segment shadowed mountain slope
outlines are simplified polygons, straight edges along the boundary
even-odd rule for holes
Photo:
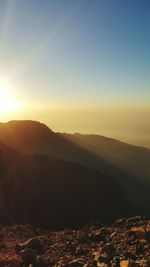
[[[144,148],[131,145],[106,137],[95,135],[72,134],[60,133],[54,133],[46,126],[38,122],[28,121],[12,121],[5,124],[3,123],[0,124],[0,140],[4,143],[20,151],[31,154],[35,154],[38,153],[69,161],[76,162],[88,167],[94,168],[99,170],[107,175],[112,176],[123,187],[127,194],[132,207],[132,213],[135,214],[139,213],[144,215],[148,214],[150,207],[150,150]]]
[[[91,170],[74,163],[69,163],[64,161],[51,158],[47,156],[36,155],[34,156],[22,154],[0,143],[0,223],[6,224],[23,223],[31,223],[35,225],[52,228],[77,227],[83,225],[92,220],[99,220],[105,222],[110,222],[119,217],[128,214],[128,207],[124,192],[117,183],[110,178],[97,171]]]

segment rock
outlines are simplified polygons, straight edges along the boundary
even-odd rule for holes
[[[145,236],[146,240],[150,243],[150,226],[149,229],[146,230]]]
[[[20,255],[25,264],[34,264],[36,263],[37,253],[36,251],[30,248],[26,248],[20,252]]]
[[[137,239],[138,240],[135,240],[136,254],[137,255],[141,255],[143,252],[144,244],[143,246],[142,242]]]
[[[36,261],[36,266],[39,267],[46,267],[45,261],[44,260],[41,256],[37,256]]]
[[[55,266],[56,267],[66,267],[66,264],[62,261],[64,260],[60,260]],[[46,266],[47,266],[47,265],[46,264]],[[50,264],[50,266],[51,266],[51,265]]]
[[[124,218],[120,218],[122,219],[119,219],[115,222],[113,224],[114,227],[123,227],[125,225],[126,219]]]
[[[134,224],[139,222],[140,221],[145,219],[145,217],[139,216],[134,216],[136,217],[131,217],[126,220],[126,224]]]
[[[86,224],[85,228],[86,227],[91,229],[104,227],[105,225],[98,221],[93,221],[87,224]]]
[[[117,235],[117,231],[115,231],[110,235],[110,239],[112,239],[116,237]]]
[[[150,261],[149,260],[145,260],[143,259],[138,262],[138,263],[140,267],[150,267]]]
[[[109,265],[103,262],[102,263],[98,262],[97,263],[97,267],[107,267]]]
[[[91,232],[90,234],[89,232],[89,237],[92,242],[96,242],[103,241],[105,240],[106,236],[108,233],[108,229],[106,227],[103,227],[101,228]]]
[[[57,231],[39,230],[37,233],[37,238],[35,235],[35,229],[30,233],[27,226],[22,226],[22,232],[16,231],[16,227],[12,226],[6,227],[1,229],[0,233],[4,236],[3,241],[0,245],[0,267],[30,267],[55,267],[150,267],[150,244],[148,236],[143,239],[143,233],[149,233],[150,229],[150,222],[148,221],[144,222],[140,221],[142,225],[139,226],[135,224],[131,227],[124,226],[119,228],[111,226],[99,228],[100,227],[83,228],[80,230],[74,229]],[[43,255],[39,255],[37,251],[41,251],[41,247],[45,249]],[[20,240],[28,240],[24,243],[20,244]],[[97,235],[100,240],[103,236],[103,241],[97,241]],[[79,232],[82,242],[78,237]],[[28,238],[34,235],[36,238]]]
[[[89,263],[87,263],[82,266],[84,267],[93,267],[93,265]]]
[[[138,228],[134,227],[130,229],[132,230],[131,231],[135,234],[138,239],[145,239],[146,237],[146,232],[144,228],[142,228],[136,227]]]
[[[102,251],[103,252],[105,252],[109,254],[113,254],[115,251],[115,250],[114,246],[110,243],[107,243],[103,246]]]
[[[120,267],[129,267],[129,260],[122,260],[120,263]]]
[[[94,257],[94,261],[96,261],[97,262],[101,254],[99,253],[101,252],[93,252],[92,255]]]
[[[42,254],[44,252],[44,248],[42,244],[40,239],[38,238],[32,238],[28,240],[23,244],[25,248],[30,248],[36,250],[36,251],[38,254]]]
[[[88,238],[88,232],[84,230],[78,230],[77,235],[77,237],[81,243],[84,242],[82,243],[87,242]]]
[[[134,261],[130,260],[122,260],[120,263],[120,267],[139,267],[138,263]]]
[[[69,262],[68,266],[71,267],[83,267],[84,265],[84,264],[81,259],[78,259],[74,260],[70,262]]]
[[[127,230],[127,234],[130,239],[132,238],[132,240],[136,240],[137,238],[137,237],[134,231],[132,230],[128,231]]]
[[[23,230],[23,226],[21,225],[17,225],[13,228],[15,228],[15,231],[20,232],[24,231]]]
[[[137,255],[136,257],[135,253],[132,253],[128,251],[126,251],[124,255],[125,257],[125,259],[130,259],[134,261],[137,259]]]
[[[119,256],[117,256],[113,258],[112,263],[116,264],[118,267],[120,264],[120,262],[121,260]]]
[[[98,257],[98,262],[96,263],[102,263],[109,264],[111,259],[110,255],[109,255],[105,253],[104,254],[100,254],[99,259]]]
[[[81,257],[81,256],[86,254],[86,252],[87,252],[85,248],[84,248],[80,245],[76,247],[75,254],[76,256]]]
[[[20,244],[15,244],[15,248],[14,246],[16,253],[18,253],[24,249],[24,245]]]

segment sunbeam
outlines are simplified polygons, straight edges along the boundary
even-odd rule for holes
[[[9,88],[2,83],[0,83],[0,114],[1,116],[11,113],[9,112],[13,112],[17,110],[20,106],[20,104],[15,98],[12,94]]]

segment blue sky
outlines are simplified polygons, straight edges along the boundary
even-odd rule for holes
[[[88,0],[52,0],[48,1],[34,0],[12,0],[8,1],[0,1],[2,43],[0,52],[1,56],[1,60],[0,67],[2,76],[10,77],[19,94],[23,96],[27,99],[29,94],[49,101],[60,102],[65,100],[75,105],[80,101],[83,105],[90,102],[100,104],[101,100],[105,102],[116,101],[134,101],[132,102],[146,101],[150,94],[149,86],[150,82],[149,72],[150,68],[150,18],[149,14],[150,10],[150,2],[147,0],[142,1],[138,0],[132,0],[128,1],[120,0],[96,0],[92,1]]]
[[[150,0],[143,0],[31,0],[0,0],[0,80],[4,81],[12,90],[14,95],[21,101],[25,103],[26,111],[30,109],[30,114],[25,111],[24,115],[18,114],[17,118],[23,118],[28,114],[28,118],[42,120],[58,130],[79,131],[93,132],[111,135],[111,129],[115,132],[114,136],[120,137],[119,132],[123,132],[122,120],[128,130],[128,136],[136,133],[138,128],[141,135],[150,134],[150,126],[147,119],[150,113],[150,48]],[[110,120],[114,121],[110,129],[106,126],[110,125]],[[64,114],[65,122],[59,118]],[[37,111],[38,110],[45,115],[40,115]],[[10,113],[9,119],[14,119]],[[83,127],[83,121],[87,123]],[[69,129],[68,125],[72,125]]]

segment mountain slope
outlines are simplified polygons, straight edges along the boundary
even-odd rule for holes
[[[99,170],[107,175],[112,176],[123,187],[127,194],[132,207],[132,214],[148,214],[150,207],[150,150],[144,148],[131,145],[106,137],[95,135],[70,134],[54,133],[46,126],[37,122],[29,121],[12,121],[5,124],[0,124],[0,140],[12,147],[26,153],[33,154],[38,153],[69,161],[76,162],[88,167],[94,168]]]
[[[47,156],[36,155],[34,156],[24,155],[7,147],[0,143],[0,223],[6,224],[13,223],[31,223],[35,225],[53,228],[76,227],[80,226],[92,220],[98,220],[106,222],[109,222],[123,215],[128,214],[128,207],[124,192],[117,183],[97,171],[91,170],[76,164],[54,159]]]

